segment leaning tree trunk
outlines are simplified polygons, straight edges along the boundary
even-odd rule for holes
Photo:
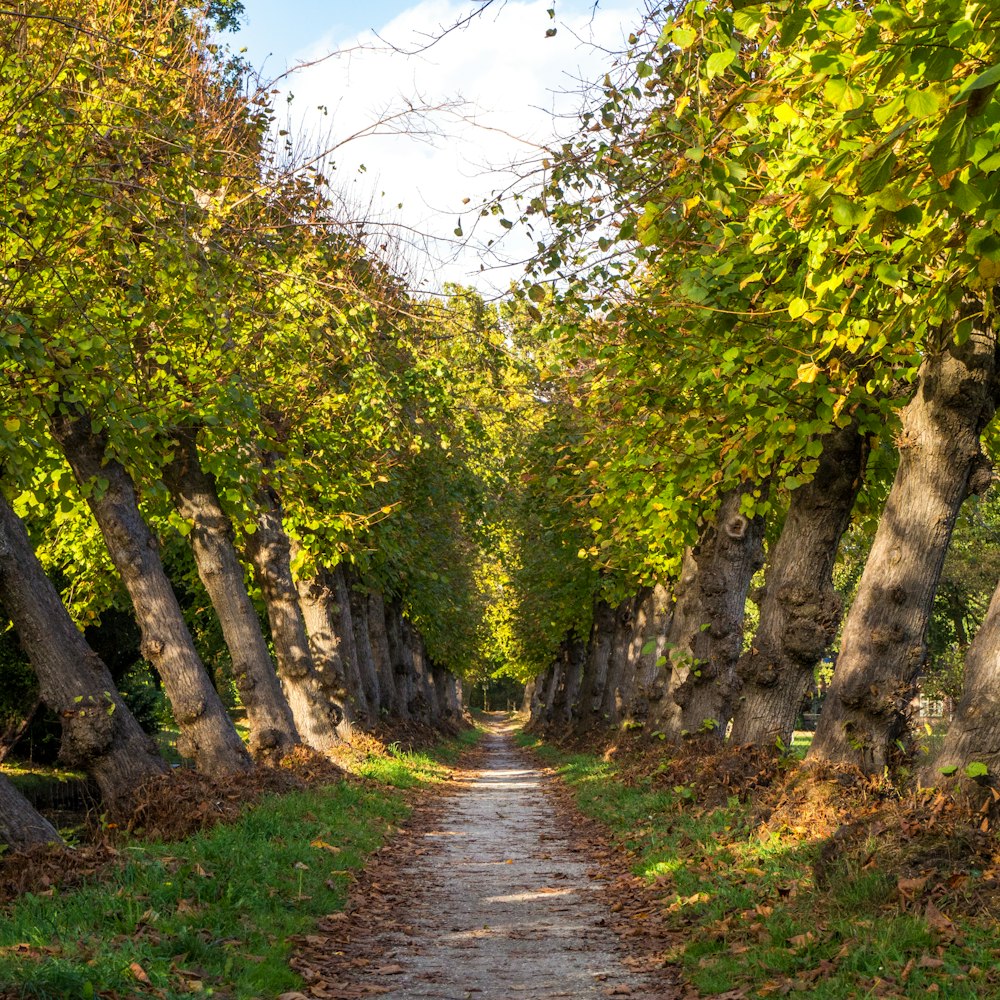
[[[954,345],[924,360],[914,396],[902,411],[899,440],[899,465],[859,586],[844,627],[837,664],[808,758],[857,763],[868,773],[880,773],[889,762],[895,742],[906,733],[906,712],[926,651],[926,633],[934,595],[958,511],[967,494],[987,487],[991,477],[980,447],[980,434],[994,414],[997,390],[997,339],[992,329],[979,329],[961,346]]]
[[[372,590],[368,597],[367,621],[370,646],[375,665],[380,696],[379,713],[394,719],[398,714],[399,695],[396,676],[393,670],[386,624],[386,609],[384,599],[379,592]]]
[[[725,494],[713,522],[705,528],[689,555],[696,569],[691,593],[686,594],[683,608],[680,599],[675,612],[669,641],[682,657],[674,664],[673,699],[680,707],[680,732],[667,732],[668,737],[704,734],[722,741],[731,716],[737,689],[736,664],[741,654],[746,598],[753,575],[762,566],[764,525],[761,517],[749,518],[740,513],[741,498],[753,488],[748,484]]]
[[[577,731],[582,732],[592,729],[601,723],[600,710],[612,652],[615,623],[614,609],[602,599],[597,604],[594,611],[594,619],[583,669],[574,726]]]
[[[614,625],[612,633],[608,672],[604,686],[599,714],[603,723],[616,727],[622,720],[625,707],[626,691],[631,684],[630,669],[634,666],[635,660],[632,654],[632,647],[635,631],[635,620],[639,595],[623,600],[614,611]]]
[[[193,527],[188,537],[193,552],[199,576],[213,605],[232,661],[233,676],[249,721],[251,753],[260,757],[282,757],[300,743],[292,713],[274,668],[255,609],[248,595],[243,568],[235,549],[230,521],[220,505],[214,478],[201,469],[194,428],[176,432],[172,442],[175,452],[172,461],[164,468],[163,477],[179,512]]]
[[[761,593],[757,597],[761,622],[749,648],[736,666],[742,686],[730,738],[734,744],[777,745],[790,746],[796,718],[803,699],[814,679],[814,670],[835,637],[841,619],[842,603],[833,586],[832,573],[841,538],[848,525],[861,482],[867,453],[866,443],[855,422],[844,428],[835,428],[823,438],[823,449],[816,474],[810,482],[793,491],[783,530],[773,549]]]
[[[38,813],[36,809],[14,787],[5,776],[0,775],[0,841],[16,850],[51,844],[63,844],[63,840],[51,823]]]
[[[277,495],[266,485],[258,491],[257,530],[247,539],[247,549],[265,600],[280,680],[298,732],[306,744],[321,752],[339,743],[338,725],[343,721],[343,710],[331,696],[318,672],[312,654],[302,608],[290,565],[291,544],[284,528]],[[332,678],[329,686],[335,690],[337,678]]]
[[[38,675],[42,699],[60,718],[62,726],[61,760],[71,767],[80,767],[93,777],[111,814],[116,813],[145,781],[166,771],[167,766],[122,699],[105,664],[90,647],[72,619],[34,553],[24,525],[0,491],[0,604],[11,618],[23,648]]]
[[[88,504],[100,528],[111,557],[130,596],[142,636],[141,652],[160,674],[180,732],[177,747],[182,756],[193,758],[200,770],[216,775],[250,770],[253,763],[199,657],[159,555],[158,546],[139,511],[134,484],[123,465],[109,456],[106,438],[93,432],[90,419],[78,412],[54,414],[51,421],[52,430],[86,495]]]
[[[666,646],[673,608],[673,596],[670,590],[659,584],[642,589],[637,596],[634,633],[629,653],[630,658],[623,711],[623,722],[628,725],[647,727],[651,717],[651,710],[667,693],[669,674]]]
[[[967,651],[962,695],[942,746],[932,764],[922,770],[919,781],[924,786],[953,785],[969,797],[983,799],[987,785],[993,789],[1000,788],[1000,584],[994,593],[984,621]]]

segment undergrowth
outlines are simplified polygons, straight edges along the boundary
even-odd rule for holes
[[[410,813],[404,790],[434,784],[448,777],[448,765],[480,735],[473,729],[428,753],[391,747],[380,752],[373,740],[348,766],[358,777],[265,796],[232,823],[221,823],[181,841],[166,843],[127,838],[116,846],[119,863],[103,869],[98,878],[64,892],[56,886],[26,895],[8,906],[0,919],[0,996],[51,1000],[153,996],[166,1000],[194,995],[239,998],[273,997],[302,985],[287,963],[297,935],[308,933],[320,917],[343,908],[352,875]]]
[[[996,935],[998,861],[996,839],[954,818],[946,821],[943,797],[909,804],[878,789],[840,783],[840,775],[807,774],[787,758],[760,772],[750,794],[737,782],[727,797],[718,796],[718,759],[702,773],[709,795],[699,785],[696,761],[654,765],[653,758],[630,759],[569,752],[522,735],[519,740],[558,772],[573,789],[579,809],[609,828],[616,841],[633,854],[635,873],[642,876],[677,944],[662,957],[679,964],[695,995],[737,997],[847,998],[1000,997],[1000,942]]]

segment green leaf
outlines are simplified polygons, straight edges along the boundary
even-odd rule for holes
[[[894,265],[886,263],[881,263],[876,266],[875,272],[878,280],[890,287],[896,288],[900,286],[903,282],[905,275],[899,268]]]
[[[706,71],[710,79],[723,73],[732,64],[736,57],[736,52],[728,48],[721,51],[713,53],[708,59],[706,63]]]
[[[959,95],[961,97],[969,93],[1000,84],[1000,62],[977,76],[972,82],[962,89]]]
[[[862,222],[866,211],[863,205],[841,195],[832,195],[832,216],[837,225],[855,227]]]
[[[939,111],[940,105],[938,94],[928,89],[923,90],[912,90],[907,93],[904,100],[905,106],[912,116],[919,119],[931,117]]]
[[[946,117],[928,151],[928,159],[934,172],[939,178],[961,167],[966,161],[966,150],[968,135],[967,121],[963,109],[953,109]]]
[[[809,310],[809,303],[804,299],[796,297],[791,300],[788,306],[788,312],[792,319],[797,319],[804,315]]]
[[[984,763],[980,762],[971,762],[966,766],[965,771],[966,776],[970,778],[977,778],[987,776],[989,772],[988,766]]]
[[[693,28],[683,27],[675,27],[671,33],[671,41],[680,49],[685,50],[691,47],[695,42],[697,38],[697,33]]]
[[[641,655],[646,656],[655,651],[657,643],[657,640],[654,638],[649,640],[642,646]]]
[[[948,765],[943,767],[939,768],[939,772],[946,777],[954,775],[958,769],[956,765]]]

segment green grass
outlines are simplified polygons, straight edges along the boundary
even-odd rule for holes
[[[747,806],[732,798],[726,807],[707,811],[693,806],[690,789],[659,789],[648,779],[628,787],[617,779],[613,765],[590,755],[568,755],[522,735],[522,745],[530,746],[574,788],[580,810],[607,825],[622,845],[634,852],[634,871],[656,885],[670,928],[683,933],[683,942],[669,957],[680,964],[686,977],[705,997],[743,988],[750,997],[782,996],[826,1000],[873,997],[1000,998],[1000,975],[995,972],[1000,946],[992,920],[959,920],[962,943],[936,932],[920,913],[904,912],[897,893],[895,873],[846,862],[832,873],[829,889],[820,890],[813,883],[813,863],[820,845],[792,834],[761,834]]]
[[[123,848],[124,866],[99,881],[68,892],[21,898],[0,920],[0,987],[18,985],[23,996],[48,1000],[97,997],[115,991],[122,996],[140,996],[154,988],[166,1000],[194,995],[268,999],[301,986],[300,978],[289,969],[290,936],[310,932],[317,919],[344,906],[351,875],[409,813],[400,789],[440,780],[443,760],[452,760],[479,735],[473,731],[431,753],[394,754],[382,759],[371,758],[360,770],[374,785],[342,783],[264,799],[236,822],[173,844],[132,844]]]

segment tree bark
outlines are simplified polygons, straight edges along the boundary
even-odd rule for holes
[[[402,631],[402,613],[398,601],[394,600],[384,604],[385,612],[386,636],[388,644],[390,662],[394,676],[397,695],[397,715],[405,721],[411,717],[409,706],[414,696],[412,681],[413,664],[410,654],[403,640]]]
[[[142,636],[141,651],[161,677],[179,729],[178,752],[194,760],[200,769],[214,775],[250,770],[253,764],[195,649],[173,590],[160,560],[157,544],[139,511],[134,483],[122,464],[109,456],[106,438],[93,432],[89,418],[76,412],[54,414],[51,421],[52,430],[87,497],[87,501],[101,531],[111,557],[130,596]]]
[[[374,590],[369,593],[367,615],[367,621],[370,645],[375,665],[380,695],[379,709],[381,714],[395,718],[398,714],[399,693],[397,687],[397,679],[392,668],[386,622],[386,609],[384,600],[381,594]]]
[[[374,655],[371,645],[368,620],[368,593],[356,579],[344,571],[349,590],[349,602],[358,670],[361,684],[360,701],[364,708],[364,715],[370,724],[374,724],[378,719],[381,694]]]
[[[214,479],[201,469],[194,428],[176,432],[173,439],[174,457],[164,470],[163,477],[179,512],[193,527],[188,537],[194,556],[199,576],[213,605],[231,658],[234,679],[249,721],[251,753],[258,757],[283,757],[300,742],[290,707],[283,692],[262,633],[256,611],[248,595],[243,568],[235,549],[230,522],[219,501]]]
[[[337,719],[336,726],[338,738],[348,739],[356,717],[349,693],[345,657],[345,644],[337,629],[340,613],[334,581],[329,571],[318,569],[313,577],[296,579],[296,585],[316,677],[319,687],[317,695]]]
[[[967,494],[986,487],[991,477],[980,447],[980,434],[994,414],[997,394],[997,339],[993,329],[977,329],[967,342],[924,359],[914,396],[902,411],[898,470],[843,632],[839,657],[808,758],[856,763],[869,773],[880,773],[889,763],[896,741],[906,733],[907,709],[926,653],[926,632],[935,592],[958,511]]]
[[[637,595],[621,602],[615,610],[607,677],[604,686],[599,714],[603,723],[615,727],[621,722],[625,710],[626,692],[632,681],[629,671],[636,665],[632,649],[638,600]]]
[[[753,575],[763,563],[763,517],[749,518],[740,513],[741,497],[752,488],[747,484],[724,495],[715,519],[702,533],[689,555],[695,567],[691,589],[676,606],[669,640],[673,655],[680,654],[675,662],[672,692],[674,700],[680,707],[680,732],[667,732],[668,737],[707,735],[722,741],[731,716],[738,684],[735,668],[742,650],[743,626],[746,598]]]
[[[761,593],[757,597],[761,621],[749,649],[741,657],[736,669],[742,685],[730,739],[734,744],[791,745],[795,720],[806,692],[813,681],[814,670],[835,637],[841,619],[842,603],[833,586],[832,573],[841,538],[848,526],[863,475],[868,448],[855,422],[845,428],[836,428],[824,437],[819,466],[813,480],[792,492],[785,524],[772,552]]]
[[[633,639],[629,651],[630,664],[626,684],[623,720],[625,724],[646,727],[652,718],[652,709],[666,694],[669,681],[669,668],[666,656],[666,647],[673,608],[673,594],[661,584],[642,589],[637,596]]]
[[[984,620],[967,651],[962,695],[940,751],[931,764],[920,771],[920,784],[926,787],[953,786],[968,796],[983,799],[986,787],[1000,788],[1000,665],[1000,585],[997,586]],[[988,773],[968,775],[965,768],[975,764],[985,765]]]
[[[11,618],[23,648],[38,675],[42,700],[61,717],[62,729],[61,759],[70,767],[81,767],[94,778],[110,811],[116,813],[145,781],[168,770],[151,739],[145,734],[120,695],[105,664],[87,644],[36,557],[24,526],[0,491],[0,604]]]
[[[257,530],[248,538],[247,549],[265,600],[280,680],[298,732],[306,744],[321,752],[339,743],[338,727],[343,719],[343,710],[329,695],[329,689],[336,689],[336,677],[332,678],[328,689],[316,668],[309,642],[303,611],[291,569],[291,543],[284,529],[279,502],[273,490],[265,486],[258,491]]]
[[[13,786],[6,777],[0,774],[0,840],[15,850],[50,844],[63,844],[63,840],[51,823],[39,814],[35,808]]]
[[[354,718],[370,721],[376,716],[367,698],[367,689],[362,677],[362,672],[354,625],[350,583],[346,567],[341,563],[331,572],[331,584],[334,590],[335,600],[331,607],[331,619],[334,630],[341,640],[342,656],[350,701]]]
[[[611,657],[615,619],[614,609],[602,599],[597,604],[581,680],[574,728],[578,731],[588,731],[601,723],[601,705]]]

